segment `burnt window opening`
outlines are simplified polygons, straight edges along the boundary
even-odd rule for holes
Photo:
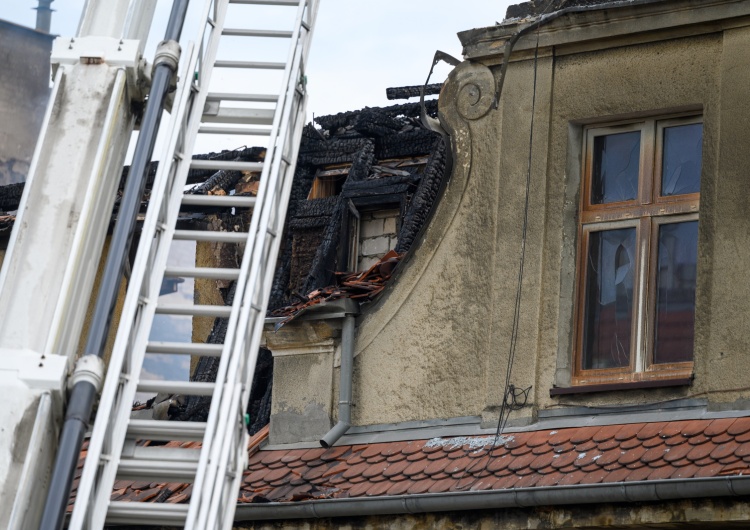
[[[348,164],[344,167],[332,168],[318,171],[314,179],[307,200],[325,198],[340,195],[343,189],[344,184],[348,176],[351,165]]]
[[[353,272],[366,271],[386,254],[397,247],[405,211],[409,208],[412,193],[404,193],[399,196],[394,194],[363,196],[344,199],[346,203],[342,217],[338,261],[340,271]]]

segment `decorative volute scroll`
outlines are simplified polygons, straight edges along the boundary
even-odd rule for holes
[[[495,94],[495,79],[490,69],[479,63],[464,61],[452,73],[450,82],[457,88],[456,107],[461,116],[469,120],[476,120],[486,115],[488,111],[492,108]]]

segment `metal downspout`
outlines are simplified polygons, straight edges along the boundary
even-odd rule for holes
[[[327,448],[332,446],[347,432],[351,425],[352,386],[353,372],[353,360],[355,321],[355,317],[353,313],[347,313],[344,317],[342,332],[342,343],[339,390],[338,422],[319,442],[322,447]]]
[[[62,526],[75,471],[84,436],[90,419],[92,408],[103,378],[103,364],[101,360],[110,326],[113,312],[127,260],[135,229],[137,217],[166,97],[176,74],[179,57],[179,40],[184,22],[189,0],[174,0],[164,39],[157,49],[148,100],[112,239],[100,291],[97,297],[93,318],[84,353],[71,379],[73,383],[45,505],[40,526],[41,530],[59,530]]]

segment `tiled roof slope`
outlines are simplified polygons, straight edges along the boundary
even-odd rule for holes
[[[240,496],[240,502],[284,502],[315,498],[333,498],[434,493],[568,485],[750,474],[750,418],[724,419],[628,424],[515,433],[500,437],[495,445],[495,436],[448,438],[334,447],[330,449],[260,451],[251,458]]]
[[[255,436],[250,447],[251,455],[238,498],[238,503],[279,502],[371,496],[383,496],[572,485],[667,479],[682,479],[750,474],[750,417],[722,419],[623,424],[505,434],[496,441],[493,435],[339,446],[328,449],[257,450],[258,445],[267,435],[267,429]],[[183,503],[189,499],[191,487],[185,484],[160,484],[147,482],[117,481],[111,499],[147,502]]]

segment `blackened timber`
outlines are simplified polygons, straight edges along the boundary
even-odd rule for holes
[[[25,183],[22,182],[16,183],[0,186],[0,211],[8,212],[17,210],[19,206]]]
[[[447,146],[441,138],[437,144],[437,148],[428,162],[417,189],[401,222],[401,229],[398,235],[398,242],[395,249],[398,254],[408,251],[419,232],[426,224],[439,195],[446,171],[446,154]]]
[[[424,96],[439,94],[442,87],[442,83],[435,83],[424,86],[422,85],[386,88],[386,96],[388,100],[408,99],[412,97],[419,97],[423,88],[424,88]]]
[[[327,116],[316,117],[314,121],[324,129],[330,132],[351,125],[351,121],[354,120],[361,111],[350,111]],[[387,116],[394,117],[420,117],[421,109],[420,103],[411,103],[401,104],[375,109],[379,112]],[[437,117],[437,100],[429,100],[425,102],[425,107],[428,114],[433,117]],[[368,108],[363,109],[368,111]]]
[[[214,173],[209,179],[187,191],[186,194],[197,195],[205,195],[214,192],[221,191],[227,194],[233,186],[234,187],[243,174],[239,171],[226,171],[222,170]]]

